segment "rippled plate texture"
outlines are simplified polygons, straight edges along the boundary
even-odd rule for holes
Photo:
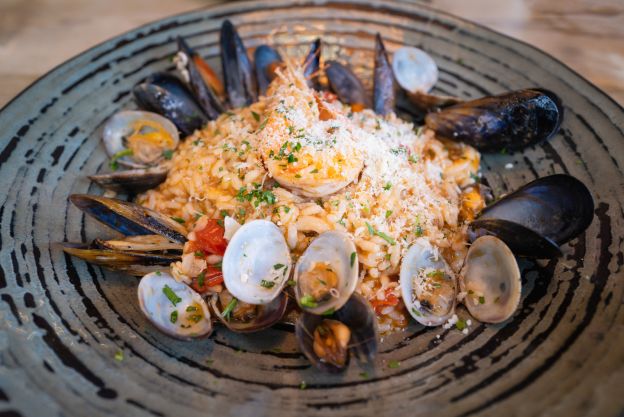
[[[422,6],[389,1],[258,1],[230,4],[162,20],[101,44],[51,72],[0,112],[1,253],[0,408],[24,415],[163,415],[170,416],[225,415],[248,416],[267,415],[411,415],[543,415],[619,415],[623,406],[624,325],[622,268],[624,153],[624,111],[604,94],[554,59],[524,44]],[[483,162],[485,175],[498,195],[539,176],[561,172],[572,174],[588,184],[596,200],[596,218],[585,234],[565,247],[564,258],[538,264],[524,262],[524,286],[520,310],[504,326],[473,326],[469,334],[415,326],[385,341],[375,367],[365,370],[353,365],[343,376],[328,376],[315,371],[296,349],[292,329],[286,327],[251,336],[237,336],[221,329],[209,340],[187,343],[175,341],[157,332],[140,314],[135,294],[137,281],[66,257],[53,242],[85,240],[107,232],[67,203],[70,193],[100,192],[84,177],[106,167],[106,157],[99,140],[103,122],[118,109],[133,107],[130,88],[156,70],[170,70],[175,36],[182,35],[218,68],[218,29],[223,18],[232,18],[250,48],[268,41],[300,55],[313,38],[321,34],[327,46],[325,54],[351,59],[368,78],[372,64],[373,35],[380,30],[390,51],[404,44],[421,46],[433,56],[442,70],[438,91],[468,98],[536,85],[558,92],[567,108],[561,133],[548,143],[515,155],[487,155]],[[116,351],[124,351],[124,361],[115,360]],[[388,367],[390,360],[400,361],[400,367]]]

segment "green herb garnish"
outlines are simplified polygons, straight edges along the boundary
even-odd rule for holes
[[[400,367],[400,362],[396,360],[392,360],[388,362],[388,368],[395,369]]]
[[[178,312],[179,311],[175,310],[170,314],[170,322],[172,323],[176,323],[178,318]]]
[[[357,254],[356,252],[352,252],[350,256],[350,266],[352,267],[354,266]]]
[[[265,288],[269,289],[275,286],[275,282],[262,279],[260,285],[261,286]]]
[[[465,320],[461,319],[459,319],[456,323],[455,325],[458,330],[460,331],[464,330],[467,326],[467,324]]]
[[[235,298],[233,298],[228,304],[225,309],[224,309],[222,314],[225,319],[227,320],[231,319],[230,318],[231,313],[236,306],[238,302],[239,301]]]
[[[114,171],[118,169],[118,160],[126,156],[130,156],[133,155],[133,151],[130,149],[125,149],[116,153],[111,157],[110,164],[110,168]]]
[[[115,360],[119,362],[123,361],[124,359],[124,355],[123,351],[119,350],[115,353],[114,358]]]
[[[312,308],[316,308],[318,304],[317,303],[314,297],[313,297],[309,295],[306,295],[301,298],[300,303],[303,307]]]
[[[259,122],[260,118],[260,115],[257,113],[253,111],[251,111],[251,113],[256,122]]]
[[[178,217],[171,217],[171,219],[181,224],[184,224],[185,222],[186,221],[182,218]]]
[[[167,149],[162,152],[162,156],[167,160],[171,160],[173,156],[173,150],[171,150]]]
[[[174,306],[178,305],[176,304],[182,301],[182,299],[167,285],[165,285],[162,290],[165,295]]]

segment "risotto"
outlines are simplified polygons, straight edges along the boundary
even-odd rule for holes
[[[479,168],[480,153],[468,145],[444,142],[391,114],[384,117],[367,110],[356,112],[329,93],[319,94],[308,88],[299,70],[288,69],[278,75],[263,98],[250,106],[225,113],[185,140],[168,161],[170,171],[165,183],[138,196],[138,203],[173,218],[191,232],[203,218],[221,218],[228,237],[238,225],[254,219],[267,219],[279,227],[295,257],[303,252],[315,236],[329,230],[343,231],[352,238],[357,248],[361,279],[357,291],[369,301],[377,313],[380,332],[385,333],[407,326],[407,317],[401,302],[398,275],[401,257],[416,238],[424,238],[441,251],[454,271],[458,272],[467,248],[466,223],[480,208],[473,204],[471,185]],[[193,267],[182,259],[174,275],[182,280],[193,278]],[[339,184],[337,192],[319,198],[314,195],[318,187]],[[357,173],[351,181],[348,175],[350,171]]]

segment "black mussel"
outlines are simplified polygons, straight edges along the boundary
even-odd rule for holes
[[[221,323],[234,332],[243,333],[247,333],[256,332],[268,328],[280,321],[286,311],[288,304],[288,298],[287,294],[283,292],[276,298],[267,304],[257,305],[245,303],[233,297],[227,290],[223,290],[220,294],[214,295],[211,301],[211,306],[212,310]]]
[[[329,315],[315,315],[304,311],[297,322],[295,330],[297,339],[300,349],[312,363],[320,369],[327,372],[336,373],[343,371],[349,363],[349,359],[351,354],[364,363],[372,362],[378,350],[378,334],[375,314],[367,301],[361,295],[353,294],[348,302],[340,309]]]
[[[127,251],[149,253],[159,253],[176,254],[181,256],[183,249],[183,244],[169,241],[168,239],[160,235],[138,235],[134,236],[128,236],[122,239],[108,240],[96,239],[92,242],[91,247],[97,249],[106,249],[123,252]]]
[[[488,235],[497,237],[507,245],[515,255],[525,257],[540,259],[555,258],[561,256],[562,252],[556,242],[522,225],[510,221],[499,219],[478,219],[470,223],[468,234],[471,242],[476,241],[479,237]]]
[[[552,92],[540,89],[525,89],[465,102],[444,109],[438,112],[429,113],[425,119],[426,126],[434,131],[439,136],[450,140],[464,142],[473,146],[482,151],[518,150],[538,143],[548,139],[558,132],[563,116],[563,107],[559,98]]]
[[[282,58],[276,49],[267,45],[261,45],[254,51],[254,58],[258,88],[261,95],[265,94],[270,83],[276,76],[275,70],[282,64]]]
[[[308,86],[316,90],[320,90],[321,86],[319,80],[321,56],[321,39],[317,37],[312,43],[309,51],[304,61],[304,75],[308,83]]]
[[[87,177],[102,187],[117,192],[139,193],[154,188],[166,180],[168,172],[168,169],[161,166],[144,169],[135,169],[116,172],[105,174],[92,175]]]
[[[140,107],[146,110],[155,112],[165,117],[175,124],[179,131],[185,136],[191,135],[196,130],[202,128],[208,119],[193,97],[191,93],[180,79],[170,74],[162,73],[157,73],[147,78],[145,82],[134,87],[133,92],[136,99]]]
[[[594,215],[594,203],[590,192],[582,182],[572,176],[563,174],[556,174],[536,179],[484,209],[480,215],[478,220],[505,220],[519,224],[561,245],[576,237],[586,230],[591,223]]]
[[[178,67],[188,82],[190,88],[205,114],[211,119],[215,119],[225,110],[218,95],[223,93],[222,84],[214,72],[210,67],[198,54],[194,52],[182,38],[178,36],[178,52],[177,59]]]
[[[257,100],[257,86],[253,67],[250,61],[243,43],[234,26],[229,20],[225,20],[222,25],[220,35],[221,58],[226,91],[228,95],[230,105],[234,108],[246,106],[251,104]]]
[[[134,276],[142,276],[148,273],[167,269],[171,263],[180,260],[180,256],[175,254],[151,253],[136,251],[119,251],[107,249],[98,249],[88,245],[64,242],[62,246],[63,251],[72,256],[76,257],[93,264],[105,267],[112,270],[121,271]]]
[[[157,234],[163,236],[173,242],[186,243],[186,231],[179,223],[154,211],[136,204],[117,199],[83,194],[74,194],[70,196],[71,202],[81,210],[106,225],[126,236],[146,235]]]
[[[353,72],[350,68],[336,61],[328,61],[325,66],[325,70],[329,83],[331,89],[343,103],[351,105],[354,111],[360,111],[370,106],[369,99],[365,89],[361,81]]]
[[[377,114],[384,115],[394,111],[395,103],[395,83],[392,68],[389,61],[387,53],[379,32],[376,36],[375,51],[374,79],[373,92],[373,109]]]

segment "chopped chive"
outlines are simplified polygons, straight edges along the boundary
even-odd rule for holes
[[[292,286],[293,286],[297,283],[293,280],[288,280],[287,283],[287,285]]]
[[[350,256],[350,266],[353,267],[355,263],[356,257],[357,256],[356,252],[352,252]]]
[[[369,376],[368,372],[364,371],[359,374],[360,377],[364,379],[368,379],[369,377]]]
[[[186,312],[193,312],[197,311],[197,307],[193,306],[189,306],[186,308]]]
[[[275,270],[278,270],[285,267],[285,265],[283,264],[277,263],[279,264],[274,264],[273,267]]]
[[[133,151],[130,149],[125,149],[116,153],[111,157],[110,164],[109,164],[111,169],[113,170],[117,170],[118,168],[118,160],[126,156],[130,156],[133,155]]]
[[[303,307],[312,308],[316,308],[318,304],[317,303],[314,297],[313,297],[309,295],[306,295],[301,298],[300,303]]]
[[[322,315],[327,316],[332,315],[335,311],[335,309],[333,308],[331,308],[322,313]]]
[[[392,210],[388,210],[385,212],[385,216],[386,220],[388,218],[392,215],[393,211]]]
[[[384,185],[383,189],[386,190],[390,190],[392,188],[392,184],[389,182],[388,182]]]
[[[185,222],[186,221],[182,218],[178,217],[173,216],[175,217],[171,217],[171,219],[181,224],[184,224]]]
[[[260,118],[260,115],[257,113],[253,111],[251,111],[251,113],[256,122],[259,122]]]
[[[124,355],[123,351],[119,350],[115,353],[114,358],[115,360],[119,362],[123,361],[124,359]]]
[[[307,385],[305,381],[301,381],[300,385],[299,386],[300,389],[303,390],[307,388]]]
[[[290,209],[290,207],[284,206],[284,211],[285,213],[289,213]]]
[[[427,277],[444,277],[444,271],[438,270],[433,270],[435,271],[431,271],[426,274]]]
[[[480,296],[478,300],[479,300],[479,304],[485,304],[485,297],[481,296]]]
[[[268,118],[264,120],[260,125],[258,129],[258,131],[262,131],[265,127],[268,121]]]
[[[412,311],[417,317],[422,317],[422,314],[414,307],[413,306]]]
[[[238,302],[239,301],[235,298],[233,298],[228,304],[225,309],[224,309],[222,314],[225,319],[228,320],[229,320],[230,315],[233,310],[236,306]]]
[[[173,150],[171,150],[167,149],[162,152],[162,156],[167,160],[171,160],[173,156]]]
[[[315,168],[315,169],[310,172],[312,173],[318,173],[319,172],[318,169]]]
[[[198,278],[198,284],[199,288],[203,288],[204,286],[205,277],[205,273],[203,272],[202,272],[198,275],[197,280]]]
[[[178,312],[179,311],[175,310],[170,314],[170,322],[172,323],[176,323],[178,318]]]
[[[268,289],[272,288],[275,284],[275,282],[266,280],[262,279],[260,285],[261,286]]]
[[[195,251],[194,254],[195,257],[200,258],[204,257],[204,253],[201,251]]]
[[[366,224],[368,231],[371,236],[374,236],[375,235],[375,231],[373,227],[372,227],[367,221]]]
[[[382,232],[378,231],[376,231],[376,235],[380,237],[385,240],[385,241],[391,245],[395,245],[396,243],[396,242],[393,238]]]
[[[176,304],[182,301],[182,299],[167,285],[165,285],[162,290],[165,295],[174,306],[178,305]]]

